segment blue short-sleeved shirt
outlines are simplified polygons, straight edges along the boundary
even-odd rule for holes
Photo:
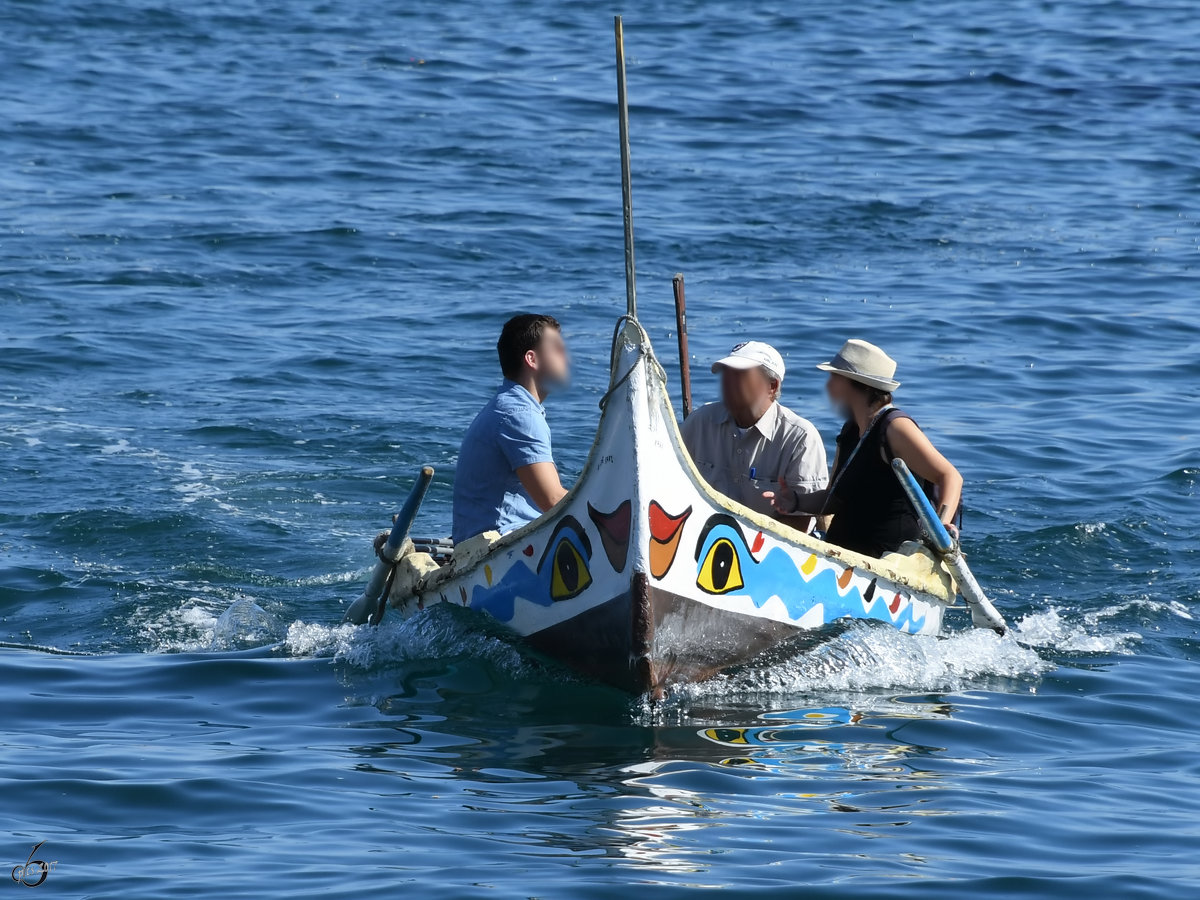
[[[506,378],[493,398],[475,418],[464,436],[457,464],[453,497],[453,541],[458,542],[489,530],[505,533],[537,518],[541,513],[520,483],[516,469],[530,464],[553,461],[550,431],[543,406],[523,387]]]

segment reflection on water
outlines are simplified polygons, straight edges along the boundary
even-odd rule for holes
[[[947,702],[900,697],[863,697],[848,705],[765,711],[741,725],[726,721],[685,732],[669,729],[670,743],[656,743],[656,759],[623,766],[624,786],[667,802],[623,810],[612,825],[629,841],[618,849],[628,860],[677,873],[705,868],[699,858],[708,852],[692,832],[726,824],[728,818],[771,820],[774,815],[797,816],[808,806],[840,813],[879,814],[892,826],[906,825],[905,816],[931,814],[929,793],[939,776],[919,764],[943,748],[909,743],[897,734],[911,720],[949,718],[953,707]],[[849,821],[843,830],[874,829],[885,822]],[[678,740],[681,732],[698,738],[690,747]],[[712,720],[711,710],[700,717]]]
[[[358,723],[380,739],[351,746],[358,771],[405,779],[407,790],[431,789],[442,802],[456,793],[461,810],[496,818],[493,831],[519,854],[606,857],[616,865],[631,865],[668,874],[704,875],[714,863],[720,836],[709,831],[735,824],[761,835],[764,846],[780,840],[779,824],[795,829],[795,816],[833,812],[848,817],[836,830],[876,838],[918,817],[953,813],[936,795],[946,776],[928,765],[943,749],[903,734],[915,722],[950,721],[955,707],[938,696],[846,695],[839,705],[754,710],[733,702],[729,708],[675,707],[663,716],[671,721],[645,721],[636,704],[609,689],[577,684],[515,683],[501,687],[490,717],[469,719],[453,715],[488,680],[484,666],[462,658],[405,674],[402,691],[357,699],[382,713],[379,723]],[[444,732],[451,721],[458,734]]]

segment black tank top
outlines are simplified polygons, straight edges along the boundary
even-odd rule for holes
[[[828,510],[835,514],[826,538],[831,543],[876,558],[895,550],[905,541],[920,539],[920,523],[890,465],[892,455],[885,444],[888,424],[900,418],[912,418],[894,407],[882,415],[869,430],[857,452],[860,436],[857,424],[853,419],[847,422],[837,438],[838,465],[832,476],[836,482]]]

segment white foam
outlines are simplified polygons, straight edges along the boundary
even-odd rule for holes
[[[375,566],[371,565],[354,570],[342,572],[338,572],[302,577],[295,580],[295,585],[305,587],[326,586],[354,582],[365,581]]]
[[[885,689],[916,691],[945,691],[962,689],[986,679],[1032,677],[1054,667],[1011,636],[1002,638],[985,629],[968,629],[943,638],[904,634],[889,628],[874,627],[864,623],[851,625],[844,633],[805,653],[674,689],[672,695],[684,700],[727,698],[731,695],[790,694],[813,692],[855,692]]]
[[[1096,609],[1074,613],[1054,608],[1026,615],[1014,624],[1014,630],[1021,641],[1032,646],[1058,652],[1112,654],[1132,654],[1136,644],[1142,640],[1142,635],[1132,631],[1112,631],[1109,622],[1136,613],[1149,617],[1172,616],[1189,621],[1195,618],[1184,603],[1176,600],[1156,600],[1144,595]]]
[[[149,641],[152,652],[198,652],[208,649],[212,642],[214,631],[220,612],[208,598],[192,597],[180,605],[172,607],[164,611],[153,611],[146,607],[138,607],[131,616],[131,624],[141,637]]]
[[[280,629],[275,619],[259,605],[249,598],[243,598],[236,601],[220,616],[212,627],[212,637],[209,643],[209,650],[243,649],[272,643],[277,637]]]
[[[1084,620],[1094,625],[1106,619],[1114,618],[1129,612],[1139,611],[1153,615],[1162,614],[1172,615],[1190,622],[1194,617],[1186,605],[1178,600],[1154,600],[1147,595],[1143,595],[1124,602],[1108,606],[1084,615]]]
[[[1129,643],[1140,639],[1140,635],[1131,632],[1117,633],[1103,633],[1090,626],[1086,616],[1075,619],[1065,617],[1055,608],[1024,616],[1014,624],[1014,631],[1022,642],[1032,646],[1060,652],[1079,653],[1111,653],[1128,652]]]
[[[291,655],[297,657],[317,657],[330,656],[347,661],[356,667],[370,668],[376,656],[375,640],[360,626],[345,624],[332,626],[298,620],[288,626],[283,643],[284,649]]]
[[[192,503],[201,498],[215,495],[217,492],[209,486],[199,482],[191,482],[173,485],[173,490],[182,495],[181,501],[185,503]]]
[[[530,677],[535,670],[536,665],[522,655],[518,648],[479,628],[477,622],[463,622],[439,607],[402,621],[393,613],[380,626],[328,625],[298,621],[288,627],[282,646],[292,655],[299,657],[329,657],[362,669],[413,660],[428,660],[464,656],[478,658],[514,677]]]
[[[138,607],[131,616],[130,623],[144,640],[149,642],[151,651],[160,653],[225,651],[265,645],[277,641],[282,630],[278,622],[251,597],[238,594],[231,604],[227,595],[213,596],[193,596],[183,603],[165,610],[152,610],[148,607]],[[216,594],[214,590],[201,588],[202,592]]]

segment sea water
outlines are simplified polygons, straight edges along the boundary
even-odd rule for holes
[[[557,315],[575,358],[574,387],[548,403],[556,451],[566,481],[578,475],[594,432],[613,326],[625,297],[611,7],[598,4],[9,0],[0,15],[0,727],[0,875],[58,897],[358,897],[367,892],[451,898],[669,896],[717,886],[739,896],[1180,898],[1200,891],[1200,633],[1199,219],[1200,11],[1190,2],[640,3],[625,12],[641,316],[679,396],[670,276],[685,272],[696,398],[716,399],[709,363],[737,340],[767,339],[786,355],[785,403],[835,435],[816,365],[852,336],[877,341],[899,360],[900,401],[964,473],[969,560],[1014,627],[1008,638],[962,628],[939,640],[855,624],[808,653],[777,654],[651,705],[557,671],[452,609],[368,629],[337,624],[374,563],[370,545],[426,462],[438,470],[417,531],[447,534],[458,440],[499,379],[493,346],[502,321],[521,309]]]

